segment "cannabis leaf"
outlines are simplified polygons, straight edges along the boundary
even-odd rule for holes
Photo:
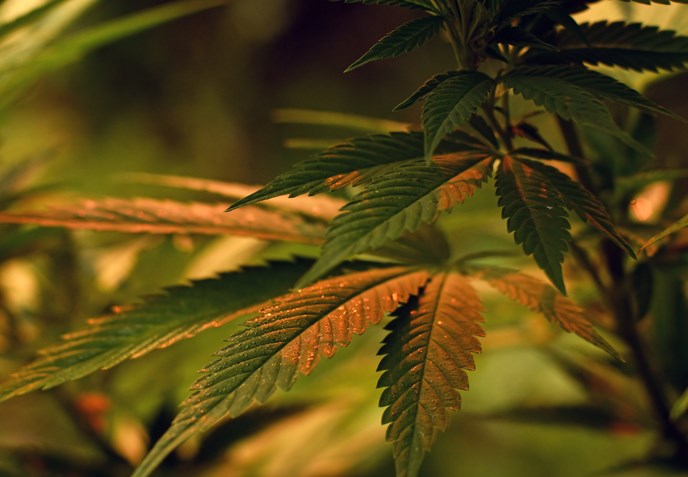
[[[565,0],[519,0],[518,2],[514,1],[505,1],[501,2],[499,13],[497,17],[499,24],[508,24],[513,19],[544,12],[554,7],[561,5]]]
[[[430,0],[342,0],[346,3],[352,4],[357,3],[369,5],[379,5],[398,6],[413,9],[422,9],[432,11],[436,11]],[[338,0],[331,0],[336,1]]]
[[[466,278],[456,273],[442,273],[433,277],[420,296],[399,310],[396,318],[387,327],[391,332],[385,339],[379,354],[384,355],[378,370],[385,370],[377,386],[386,388],[381,396],[380,405],[386,407],[382,419],[384,424],[390,423],[387,432],[387,439],[393,442],[398,477],[416,477],[425,452],[429,451],[437,432],[446,428],[448,419],[448,410],[459,411],[461,400],[458,390],[468,390],[468,381],[465,370],[475,370],[473,354],[481,351],[480,344],[476,337],[485,335],[479,323],[482,319],[482,306],[477,295]]]
[[[428,272],[402,267],[373,269],[332,278],[276,299],[273,304],[261,310],[261,315],[247,322],[248,327],[232,336],[226,346],[217,353],[217,359],[204,370],[205,374],[194,384],[191,394],[183,404],[182,410],[166,433],[157,443],[135,473],[133,477],[145,477],[178,445],[192,435],[211,426],[224,416],[238,416],[253,402],[265,402],[278,388],[289,389],[300,374],[309,374],[320,358],[334,356],[338,346],[348,346],[354,334],[362,334],[370,325],[378,323],[385,314],[394,310],[422,287],[429,278]]]
[[[588,63],[594,65],[602,64],[640,71],[645,70],[656,71],[660,69],[670,70],[681,68],[688,60],[688,37],[679,36],[672,30],[662,30],[654,26],[645,26],[639,23],[629,24],[622,22],[610,23],[603,21],[591,24],[585,23],[578,26],[586,42],[575,34],[566,30],[561,31],[555,44],[560,51],[556,54],[539,51],[531,51],[526,56],[526,62],[553,63]]]
[[[231,214],[223,214],[224,206],[201,203],[185,203],[145,198],[127,199],[105,198],[96,200],[85,200],[73,205],[55,206],[46,212],[0,213],[0,223],[19,223],[84,230],[107,231],[130,233],[165,234],[206,234],[210,235],[229,234],[253,237],[268,240],[281,240],[312,244],[321,244],[324,233],[324,224],[307,220],[297,215],[255,207],[243,209]]]
[[[344,72],[348,72],[370,62],[389,58],[393,58],[409,52],[414,49],[422,45],[439,33],[445,21],[443,17],[439,16],[428,16],[414,19],[402,25],[388,34],[371,47],[369,51],[349,66]]]
[[[567,120],[572,120],[579,124],[595,128],[613,135],[638,150],[648,155],[653,155],[647,149],[629,136],[616,125],[608,109],[595,95],[578,85],[566,79],[552,76],[542,76],[537,70],[525,69],[517,69],[502,78],[505,85],[524,97]]]
[[[502,29],[495,35],[494,40],[496,42],[519,47],[528,47],[536,49],[541,49],[547,51],[558,51],[558,49],[553,45],[544,41],[528,31],[522,28],[516,27],[506,27]]]
[[[546,177],[552,187],[556,189],[566,204],[567,208],[576,212],[581,219],[601,232],[629,254],[632,258],[636,257],[635,251],[628,242],[616,229],[609,214],[602,203],[590,192],[581,185],[553,167],[526,159],[521,161],[526,165]]]
[[[662,231],[651,238],[641,246],[640,252],[646,249],[658,241],[668,236],[673,234],[686,227],[688,227],[688,214],[686,214],[671,225]]]
[[[438,74],[429,79],[407,98],[394,108],[393,111],[398,111],[411,106],[428,95],[432,91],[444,81],[452,77],[459,75],[459,71],[453,70]]]
[[[169,346],[180,340],[191,338],[206,329],[222,326],[237,318],[255,313],[259,304],[277,294],[286,292],[312,262],[303,258],[292,262],[273,262],[266,266],[244,268],[236,272],[224,273],[216,278],[194,281],[188,286],[178,286],[166,289],[164,293],[147,297],[142,303],[116,309],[113,314],[90,320],[88,327],[65,335],[61,343],[40,351],[38,359],[10,376],[9,380],[0,386],[0,401],[38,389],[47,389],[84,376],[101,369],[108,369],[128,359],[139,357],[155,349]]]
[[[583,67],[569,66],[544,66],[542,67],[520,67],[515,69],[513,74],[532,76],[552,77],[560,79],[584,89],[598,98],[623,103],[649,112],[667,115],[675,119],[683,120],[679,116],[651,100],[646,98],[637,91],[609,76]]]
[[[525,253],[533,256],[539,267],[545,272],[552,282],[562,293],[566,293],[561,267],[568,243],[571,239],[564,200],[543,174],[526,163],[507,156],[503,159],[496,177],[496,187],[503,218],[507,218],[507,230],[513,232],[516,243],[521,244]]]
[[[602,337],[595,330],[593,326],[587,318],[586,311],[567,298],[558,293],[555,289],[538,279],[516,271],[498,267],[473,265],[471,274],[485,281],[508,298],[525,306],[531,310],[542,314],[551,322],[560,326],[563,330],[573,333],[610,354],[610,355],[623,362],[623,359],[615,349]]]
[[[193,177],[142,173],[128,173],[120,175],[124,180],[141,184],[149,184],[183,189],[208,193],[234,200],[238,200],[258,191],[261,187],[237,183],[232,183]],[[284,198],[278,197],[265,201],[261,205],[282,211],[296,213],[314,219],[327,222],[337,215],[338,211],[346,203],[341,199],[324,195],[316,198],[310,197]]]
[[[366,184],[377,174],[393,165],[406,161],[424,157],[423,134],[412,132],[395,132],[390,134],[379,134],[355,138],[327,149],[312,158],[297,164],[290,170],[276,178],[263,188],[232,204],[228,209],[229,211],[275,197],[288,194],[292,197],[304,194],[316,194],[330,190],[335,190],[350,185],[356,186]]]
[[[427,95],[422,115],[422,124],[425,131],[425,158],[430,161],[432,155],[444,138],[455,129],[468,122],[472,114],[486,99],[494,85],[493,79],[482,73],[475,71],[460,71],[455,75],[443,81]]]
[[[432,165],[420,160],[410,161],[376,177],[365,191],[358,194],[331,223],[320,258],[309,272],[300,280],[299,284],[310,283],[340,263],[356,254],[375,249],[400,236],[405,232],[415,230],[423,224],[435,220],[440,212],[462,202],[490,176],[492,160],[483,150],[469,153],[459,153],[436,157]]]
[[[648,5],[655,3],[655,4],[659,4],[668,5],[672,3],[679,4],[688,4],[688,0],[620,0],[622,1],[629,2],[633,2]]]

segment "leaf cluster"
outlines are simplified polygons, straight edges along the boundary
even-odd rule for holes
[[[133,233],[235,235],[321,246],[319,258],[267,263],[175,288],[91,322],[89,328],[66,335],[63,343],[46,349],[35,362],[18,371],[0,390],[0,399],[58,385],[241,318],[247,318],[197,380],[177,417],[134,474],[138,477],[149,475],[171,451],[190,437],[269,399],[278,390],[289,390],[300,376],[310,374],[322,358],[329,358],[392,313],[380,354],[383,418],[400,477],[417,477],[423,457],[462,401],[459,392],[469,389],[466,371],[475,369],[474,354],[481,351],[483,308],[475,283],[479,281],[621,360],[621,356],[594,328],[584,310],[568,299],[563,263],[570,248],[578,253],[569,214],[574,213],[595,238],[615,247],[614,253],[636,259],[636,249],[584,172],[590,169],[581,147],[557,152],[526,116],[513,118],[510,106],[516,97],[540,113],[551,114],[566,133],[593,128],[642,157],[652,156],[646,145],[618,123],[610,108],[620,105],[649,114],[681,118],[630,87],[590,66],[601,65],[641,71],[676,70],[688,64],[688,37],[654,27],[616,22],[578,23],[574,15],[595,2],[572,0],[465,0],[343,0],[348,3],[409,8],[420,15],[388,33],[345,71],[404,54],[443,34],[452,44],[458,67],[430,77],[394,109],[422,105],[419,129],[355,137],[302,161],[260,189],[248,191],[240,185],[167,178],[154,179],[167,184],[217,193],[234,201],[223,215],[216,204],[108,198],[54,207],[46,212],[1,213],[2,222]],[[497,201],[507,231],[554,285],[514,270],[478,264],[474,258],[451,256],[447,238],[431,225],[462,204],[493,177]],[[649,246],[686,226],[685,216],[645,244]],[[346,188],[351,192],[347,201],[329,197],[303,198]]]

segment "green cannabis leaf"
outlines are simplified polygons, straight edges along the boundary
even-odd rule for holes
[[[253,314],[257,311],[256,305],[269,299],[276,293],[286,292],[311,263],[311,260],[299,259],[293,262],[275,262],[259,267],[248,267],[236,272],[225,273],[216,278],[194,281],[188,286],[179,286],[167,289],[164,293],[147,297],[142,303],[126,307],[118,307],[113,314],[90,320],[88,327],[65,335],[62,343],[40,351],[38,360],[12,374],[9,380],[0,386],[0,401],[38,389],[47,389],[102,369],[109,369],[125,360],[139,357],[155,349],[169,346],[180,340],[191,338],[206,329],[221,326],[237,318]]]
[[[521,161],[532,169],[537,171],[548,180],[552,188],[558,191],[565,202],[567,208],[576,212],[581,219],[604,234],[632,257],[635,258],[635,252],[630,244],[616,229],[611,218],[602,203],[590,192],[581,185],[556,169],[550,166],[526,159]]]
[[[388,172],[375,177],[367,189],[356,196],[331,223],[321,255],[316,263],[298,283],[302,285],[313,281],[343,261],[357,254],[380,247],[390,240],[398,238],[404,233],[418,229],[422,224],[435,220],[441,211],[448,210],[471,195],[490,176],[493,159],[482,150],[438,156],[430,166],[422,160],[409,161]]]
[[[396,132],[396,133],[365,136],[329,148],[313,157],[295,165],[291,170],[279,176],[263,188],[232,204],[227,210],[232,210],[272,198],[288,194],[291,198],[304,194],[312,195],[341,188],[350,185],[357,186],[367,184],[376,175],[402,162],[422,158],[424,155],[422,134],[413,132],[406,133]]]
[[[688,37],[680,36],[669,30],[661,30],[657,27],[644,25],[602,21],[595,23],[586,23],[579,25],[581,35],[565,30],[560,32],[554,45],[559,49],[558,53],[552,53],[533,50],[526,55],[528,62],[543,63],[584,63],[599,65],[615,66],[638,71],[658,71],[659,69],[672,70],[680,68],[688,61]]]
[[[567,244],[571,239],[564,202],[561,196],[550,184],[546,177],[526,163],[507,156],[503,160],[496,176],[496,186],[503,217],[507,219],[507,229],[514,234],[515,241],[523,246],[523,251],[528,255],[532,254],[539,267],[545,272],[552,282],[562,293],[566,294],[561,265],[564,259],[564,255],[568,248]]]
[[[389,58],[393,58],[409,52],[425,43],[439,33],[444,23],[444,18],[440,16],[430,16],[428,17],[423,17],[412,20],[402,25],[385,36],[378,42],[366,53],[347,68],[345,72],[351,71],[370,62]]]
[[[654,236],[644,243],[639,251],[643,251],[652,245],[668,236],[673,234],[686,227],[688,227],[688,213],[682,217],[659,233]]]
[[[534,67],[517,67],[511,74],[518,75],[557,78],[579,87],[585,90],[598,98],[626,104],[639,109],[658,114],[663,114],[676,119],[682,119],[681,117],[643,96],[637,91],[606,75],[583,67],[567,66],[550,66]]]
[[[536,70],[527,69],[522,71],[517,69],[503,77],[504,85],[526,98],[543,107],[549,112],[554,113],[567,120],[571,120],[582,125],[592,127],[610,134],[616,137],[637,150],[651,156],[651,154],[644,146],[632,138],[617,126],[606,106],[592,93],[577,84],[569,78],[562,78],[554,76],[543,76]]]
[[[482,73],[475,71],[462,71],[449,77],[437,85],[427,95],[422,114],[422,122],[425,133],[425,156],[428,161],[442,141],[450,132],[467,123],[474,112],[483,103],[494,86],[493,79]]]

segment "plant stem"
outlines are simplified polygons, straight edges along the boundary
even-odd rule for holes
[[[566,145],[569,153],[572,157],[581,159],[584,158],[584,151],[574,124],[570,121],[565,120],[557,115],[558,125]],[[591,174],[589,169],[586,165],[580,164],[575,164],[575,170],[579,180],[583,186],[596,195],[599,195]]]
[[[493,89],[487,102],[483,107],[483,110],[488,121],[499,137],[504,146],[510,151],[513,149],[513,143],[510,135],[507,129],[509,126],[508,119],[504,128],[500,124],[494,112],[495,105],[496,101],[495,96],[496,91]]]
[[[639,321],[632,303],[632,298],[624,265],[624,252],[608,239],[602,243],[602,251],[606,259],[606,268],[611,280],[611,287],[605,287],[599,275],[585,253],[581,255],[573,243],[572,250],[589,274],[601,293],[609,292],[601,297],[607,301],[615,322],[617,332],[629,348],[636,371],[643,386],[664,439],[673,445],[671,457],[684,466],[688,466],[688,438],[671,418],[669,400],[666,395],[662,379],[651,363],[644,343],[635,325]],[[559,126],[570,155],[579,158],[585,158],[581,142],[573,123],[557,117]],[[586,164],[577,164],[576,169],[581,184],[597,195],[600,193],[595,186],[591,172]]]
[[[669,400],[666,395],[659,373],[655,370],[649,358],[645,344],[638,332],[636,324],[638,320],[630,296],[623,267],[624,254],[615,244],[608,240],[603,243],[607,259],[607,265],[614,284],[611,294],[612,309],[616,324],[618,333],[626,343],[632,355],[636,370],[647,394],[648,398],[665,440],[673,444],[673,450],[671,456],[676,462],[688,467],[688,438],[671,418]]]

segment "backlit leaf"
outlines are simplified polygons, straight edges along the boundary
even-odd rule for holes
[[[573,62],[614,66],[640,71],[645,70],[656,71],[660,69],[671,70],[683,67],[688,61],[688,37],[679,36],[672,30],[662,30],[654,26],[646,26],[638,23],[628,24],[621,22],[610,22],[602,21],[595,23],[585,23],[580,25],[580,29],[587,43],[573,33],[565,30],[560,32],[555,44],[559,50],[558,54],[533,50],[527,56],[527,62],[550,63],[569,63]]]
[[[571,238],[563,199],[546,177],[526,163],[507,157],[503,159],[501,168],[497,172],[496,185],[499,204],[502,208],[502,217],[507,219],[507,230],[513,232],[516,243],[521,244],[525,253],[533,256],[537,264],[547,275],[555,286],[565,294],[565,288],[561,266]]]
[[[254,402],[263,403],[279,388],[289,389],[300,374],[309,374],[321,357],[332,357],[339,347],[348,346],[354,334],[362,334],[370,325],[378,323],[385,314],[394,310],[422,287],[428,279],[428,273],[403,267],[373,269],[325,280],[277,299],[269,306],[262,309],[260,316],[249,321],[248,327],[231,337],[228,344],[217,353],[217,359],[204,370],[205,374],[194,384],[191,394],[183,404],[182,410],[166,433],[158,442],[136,471],[134,477],[148,476],[169,452],[192,435],[208,428],[225,416],[237,416]]]
[[[472,114],[486,99],[494,84],[493,79],[482,73],[475,71],[462,71],[442,82],[427,95],[422,114],[422,123],[425,133],[425,156],[428,161],[445,136],[462,125],[468,122]]]
[[[520,0],[518,1],[506,1],[500,2],[501,6],[498,17],[499,23],[509,23],[512,19],[535,14],[544,12],[554,7],[561,5],[566,0]]]
[[[345,143],[336,145],[318,154],[312,158],[297,164],[290,170],[276,178],[263,188],[232,204],[228,209],[230,211],[246,205],[287,194],[293,197],[304,194],[312,195],[331,190],[335,190],[350,185],[361,185],[367,183],[375,175],[398,163],[423,157],[423,136],[419,133],[397,133],[366,136],[352,139]]]
[[[640,252],[641,251],[646,249],[658,241],[672,234],[673,234],[686,227],[688,227],[688,213],[668,227],[659,233],[654,236],[641,246]]]
[[[476,337],[485,336],[480,324],[482,320],[482,306],[477,295],[466,278],[456,273],[443,273],[433,277],[417,300],[412,300],[415,306],[405,306],[400,309],[397,318],[387,327],[392,331],[385,339],[380,352],[384,356],[378,369],[385,371],[377,386],[386,388],[381,396],[380,405],[386,407],[383,416],[383,424],[390,424],[387,431],[387,439],[393,442],[398,477],[417,477],[424,454],[429,451],[438,431],[446,429],[449,411],[459,411],[461,400],[458,390],[468,390],[468,381],[465,370],[475,370],[475,365],[472,353],[481,352],[480,344]]]
[[[239,317],[249,315],[256,312],[260,303],[288,290],[310,264],[310,260],[298,260],[294,262],[274,262],[265,267],[248,267],[236,272],[225,273],[216,278],[194,281],[188,286],[178,286],[167,289],[165,293],[148,297],[141,303],[126,307],[118,307],[113,314],[90,320],[88,327],[65,335],[62,343],[42,350],[37,360],[16,372],[0,388],[0,401],[38,389],[47,389],[84,376],[98,370],[111,368],[125,360],[141,356],[155,349],[169,346],[180,340],[191,338],[203,330],[221,326]]]
[[[485,281],[510,299],[523,305],[535,312],[541,313],[551,322],[560,326],[563,330],[573,333],[610,354],[610,355],[623,362],[623,359],[615,349],[602,337],[595,330],[593,326],[586,317],[586,311],[567,298],[558,293],[555,289],[537,278],[508,269],[486,266],[474,267],[473,275]]]
[[[651,100],[644,97],[637,91],[609,76],[586,68],[567,65],[567,66],[520,67],[515,70],[513,74],[519,74],[541,76],[558,78],[580,87],[591,93],[598,98],[623,103],[650,112],[667,115],[675,119],[682,119],[682,118]]]
[[[565,202],[567,208],[576,212],[581,219],[604,234],[632,257],[636,256],[634,249],[618,231],[614,225],[612,219],[602,203],[589,191],[579,183],[573,180],[555,168],[535,161],[523,160],[523,163],[542,174],[559,193]]]
[[[424,83],[412,94],[393,109],[395,111],[401,110],[411,106],[420,100],[424,98],[440,84],[450,78],[459,75],[459,71],[449,71],[435,75]]]
[[[622,1],[629,2],[633,2],[648,5],[653,4],[657,4],[668,5],[672,3],[677,4],[688,4],[688,0],[620,0]]]
[[[45,212],[0,213],[0,223],[18,223],[83,230],[106,231],[146,234],[199,234],[216,235],[227,234],[253,237],[268,240],[280,240],[312,244],[321,244],[324,233],[324,225],[308,221],[296,215],[255,207],[246,208],[229,214],[223,212],[224,206],[204,203],[185,203],[145,198],[129,199],[105,198],[97,200],[86,200],[73,205],[55,206]]]
[[[552,76],[545,76],[536,70],[525,69],[517,69],[503,77],[504,84],[526,98],[543,107],[549,112],[554,113],[567,120],[572,120],[579,124],[597,129],[610,134],[621,140],[630,146],[647,155],[653,155],[645,147],[633,139],[616,125],[607,107],[592,93],[577,84],[566,79]]]
[[[369,5],[381,5],[396,6],[414,9],[423,9],[431,11],[436,11],[430,0],[343,0],[344,3],[359,3]]]
[[[445,21],[443,17],[439,16],[429,16],[414,19],[402,25],[388,34],[371,47],[366,53],[347,68],[345,72],[351,71],[369,62],[396,57],[409,52],[425,43],[439,33]]]
[[[496,42],[519,47],[526,47],[548,51],[557,51],[556,47],[544,41],[535,35],[522,28],[516,27],[505,27],[498,32],[494,39]]]
[[[309,283],[326,273],[341,262],[350,258],[356,254],[375,249],[407,232],[418,229],[422,224],[434,221],[441,211],[450,209],[470,196],[490,176],[493,159],[482,152],[437,156],[431,165],[422,160],[410,161],[376,177],[366,190],[357,195],[332,222],[320,257],[311,270],[300,280],[300,284]]]
[[[222,197],[234,200],[238,200],[260,190],[260,186],[253,186],[240,183],[232,183],[192,177],[139,173],[127,173],[122,176],[125,180],[137,183],[158,185],[209,193]],[[318,197],[306,197],[290,198],[276,197],[261,203],[265,206],[287,212],[294,212],[318,220],[329,221],[336,215],[345,202],[337,198],[323,195]]]

